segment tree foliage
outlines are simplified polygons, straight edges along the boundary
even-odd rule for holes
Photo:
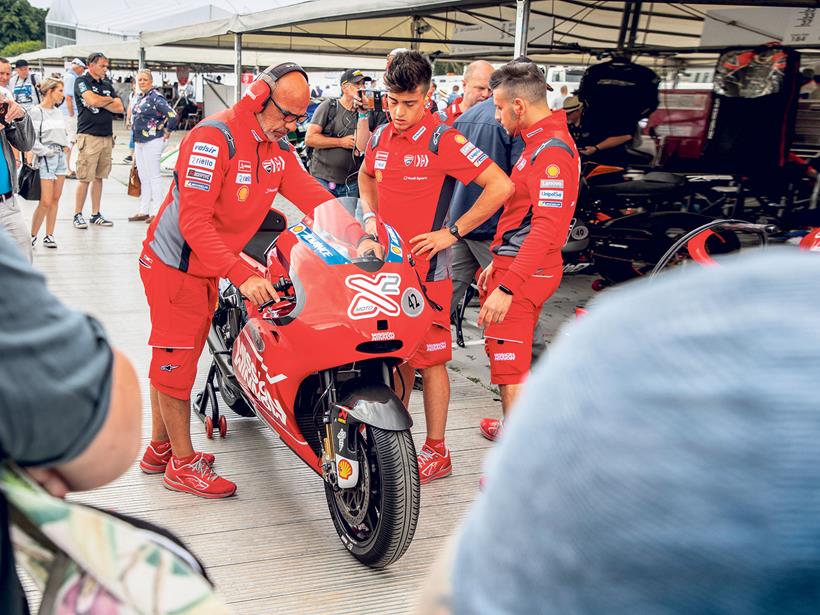
[[[45,18],[47,11],[31,6],[27,0],[0,0],[0,40],[8,47],[9,43],[25,41],[45,41]]]
[[[45,46],[43,42],[35,40],[28,41],[19,41],[8,44],[0,50],[0,57],[14,57],[21,54],[39,50],[44,48]]]

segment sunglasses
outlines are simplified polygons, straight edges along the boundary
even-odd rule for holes
[[[295,121],[295,122],[300,123],[306,121],[309,117],[307,113],[303,114],[296,114],[288,111],[282,108],[275,100],[272,96],[269,99],[280,113],[283,116],[283,120],[287,123]]]

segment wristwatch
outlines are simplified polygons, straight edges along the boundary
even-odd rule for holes
[[[458,240],[459,240],[463,239],[459,232],[458,228],[456,224],[452,224],[448,229],[451,234]]]

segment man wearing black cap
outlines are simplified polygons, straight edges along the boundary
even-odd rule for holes
[[[361,154],[355,146],[355,135],[358,118],[358,107],[359,93],[371,79],[360,70],[350,69],[341,74],[340,85],[342,94],[340,98],[326,100],[319,105],[313,116],[306,135],[306,145],[313,149],[310,167],[312,175],[336,197],[358,197],[358,173],[362,160]]]
[[[15,101],[27,111],[29,110],[40,102],[40,94],[38,90],[34,75],[30,73],[30,68],[28,63],[25,59],[20,59],[15,62],[16,73],[12,78],[9,85],[14,97]]]

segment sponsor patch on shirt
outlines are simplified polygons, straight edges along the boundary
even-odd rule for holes
[[[188,168],[186,172],[186,178],[204,181],[210,183],[212,180],[212,172],[194,168]]]
[[[539,133],[543,130],[543,126],[539,128],[526,134],[526,138],[530,138]]]
[[[202,191],[210,191],[210,184],[203,182],[191,180],[186,180],[184,184],[185,187],[194,189]]]
[[[483,154],[482,150],[477,147],[476,147],[466,156],[467,158],[470,162],[474,162]]]
[[[558,208],[562,208],[563,204],[562,202],[558,201],[538,200],[538,206],[541,207]]]
[[[374,168],[378,170],[382,170],[386,169],[386,160],[376,160],[374,166]]]
[[[196,155],[190,155],[188,164],[192,166],[200,167],[208,169],[214,169],[216,164],[216,159],[204,156]]]
[[[388,159],[389,153],[389,152],[381,150],[375,153],[375,156],[376,160],[382,160],[386,161]]]
[[[422,126],[413,136],[412,138],[415,142],[416,141],[422,136],[427,129],[426,126]]]
[[[516,164],[516,168],[520,171],[526,166],[526,158],[522,156],[521,156],[519,160]]]
[[[475,147],[472,143],[468,141],[468,142],[461,147],[459,151],[463,155],[467,156]]]
[[[555,164],[551,164],[547,166],[546,171],[547,177],[554,178],[560,175],[560,167]]]
[[[563,200],[564,196],[564,190],[539,190],[539,199],[546,200]]]
[[[251,184],[251,173],[237,173],[235,183],[238,184]]]
[[[192,149],[193,153],[203,154],[208,156],[217,157],[219,152],[220,147],[209,143],[197,141],[194,145]]]
[[[459,144],[465,144],[468,142],[466,138],[462,135],[459,134],[454,137],[455,142]]]
[[[564,180],[540,180],[540,188],[559,188],[564,189]]]
[[[487,161],[488,155],[486,154],[482,154],[479,158],[475,160],[474,165],[474,166],[479,167],[486,159]]]
[[[252,168],[251,162],[247,160],[239,160],[237,168],[239,172],[251,172]]]

